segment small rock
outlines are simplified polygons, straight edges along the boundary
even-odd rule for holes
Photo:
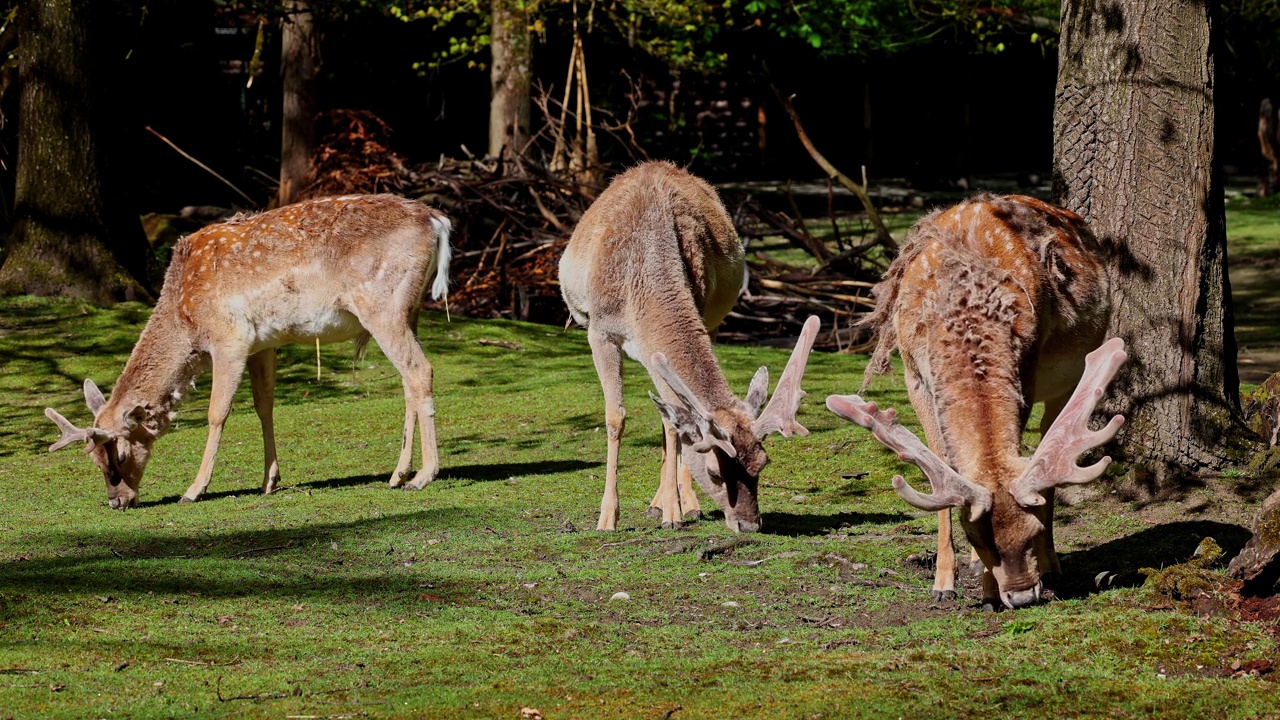
[[[629,600],[632,598],[628,593],[619,591],[613,594],[610,598],[610,600]]]
[[[797,494],[797,495],[792,496],[791,501],[797,503],[804,502],[808,498],[804,495]]]
[[[727,601],[722,603],[722,606],[727,607],[739,607],[739,603],[735,601]]]

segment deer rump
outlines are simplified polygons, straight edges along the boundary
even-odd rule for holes
[[[905,247],[876,288],[877,308],[866,321],[878,332],[878,344],[863,380],[864,391],[874,376],[889,371],[889,357],[896,348],[902,357],[908,395],[925,431],[928,449],[896,421],[896,414],[853,396],[831,396],[828,408],[871,429],[879,441],[925,470],[935,494],[923,496],[897,477],[894,486],[906,501],[923,509],[940,511],[938,568],[933,591],[936,599],[954,597],[954,555],[950,535],[950,507],[960,507],[963,528],[983,568],[983,600],[1016,608],[1039,599],[1043,575],[1060,571],[1051,538],[1053,489],[1064,482],[1081,482],[1074,460],[1081,452],[1109,440],[1123,420],[1115,420],[1106,439],[1087,430],[1086,421],[1124,357],[1122,341],[1114,339],[1090,355],[1103,342],[1109,313],[1106,278],[1092,233],[1077,215],[1030,197],[981,195],[925,217],[913,227]],[[1044,454],[1054,454],[1051,474],[1042,456],[1021,457],[1021,439],[1033,402],[1046,402],[1041,431],[1062,425],[1063,447],[1041,441]]]

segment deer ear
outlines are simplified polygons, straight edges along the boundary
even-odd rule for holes
[[[766,366],[761,366],[753,377],[746,396],[744,402],[752,419],[758,417],[761,408],[767,399],[768,387],[768,371]]]
[[[681,441],[697,452],[708,452],[714,448],[718,448],[731,458],[737,458],[737,451],[722,430],[713,419],[701,415],[695,411],[675,403],[668,403],[650,391],[649,395],[664,419],[676,432]]]
[[[106,399],[93,381],[87,378],[84,383],[84,392],[86,400],[86,405],[96,419],[99,412],[106,403]]]
[[[141,405],[137,405],[124,416],[125,425],[131,428],[136,425],[144,422],[149,416],[146,406]]]

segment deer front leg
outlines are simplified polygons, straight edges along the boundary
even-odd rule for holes
[[[686,520],[697,520],[702,517],[700,503],[693,488],[693,482],[691,473],[684,461],[682,454],[677,454],[677,475],[678,497],[682,518]],[[661,483],[646,512],[649,517],[664,517],[662,502],[664,490]],[[664,473],[666,459],[664,453]]]
[[[663,514],[661,528],[666,529],[678,529],[683,526],[678,486],[678,458],[680,453],[678,436],[673,428],[669,427],[664,419],[663,425],[664,429],[663,436],[664,442],[660,484],[658,494]]]
[[[606,409],[606,425],[608,441],[605,487],[602,498],[597,530],[604,531],[614,531],[620,516],[619,500],[617,487],[620,446],[626,417],[623,395],[623,376],[621,350],[620,346],[601,332],[590,330],[588,336],[594,363],[603,391]]]
[[[208,413],[208,436],[200,467],[195,480],[183,496],[179,502],[194,502],[202,495],[210,482],[223,428],[230,411],[233,397],[242,376],[246,362],[246,356],[243,352],[214,350],[212,361],[213,380]]]
[[[938,548],[932,597],[935,602],[955,599],[955,553],[952,535],[951,510],[949,508],[938,511]]]
[[[278,486],[280,478],[273,424],[273,411],[277,348],[268,348],[249,357],[247,363],[255,409],[261,423],[264,447],[264,470],[263,493],[270,494]]]
[[[678,483],[680,504],[682,512],[682,517],[686,520],[699,520],[702,515],[699,501],[694,490],[691,472],[683,460],[682,454],[678,458]]]

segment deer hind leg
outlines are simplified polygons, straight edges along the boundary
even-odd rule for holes
[[[415,404],[410,400],[413,391],[407,379],[404,379],[402,384],[406,402],[405,416],[404,420],[400,455],[395,468],[389,482],[389,487],[396,488],[402,486],[408,478],[413,454],[413,438],[416,425],[417,410]]]
[[[208,416],[208,436],[200,467],[195,480],[183,496],[180,502],[194,502],[202,495],[210,482],[223,428],[230,411],[234,395],[243,374],[247,359],[244,351],[237,350],[216,350],[212,353],[213,377]]]
[[[406,404],[405,420],[400,457],[389,484],[394,487],[416,490],[421,489],[435,478],[440,470],[435,421],[435,409],[433,393],[433,367],[424,354],[416,336],[417,312],[411,308],[398,312],[393,309],[381,308],[373,309],[359,308],[359,316],[362,323],[402,377]],[[412,438],[415,422],[419,429],[422,458],[422,466],[411,481],[405,483],[412,455]],[[411,292],[405,296],[418,297]]]
[[[280,477],[273,423],[273,410],[275,379],[277,363],[277,348],[269,348],[249,356],[247,363],[255,409],[262,427],[264,450],[264,471],[263,494],[270,494],[279,485]]]
[[[626,414],[623,396],[623,376],[621,347],[604,333],[589,328],[588,337],[594,363],[602,388],[605,400],[608,443],[605,487],[602,498],[597,530],[606,531],[615,530],[620,514],[617,480],[621,438],[625,427]]]

